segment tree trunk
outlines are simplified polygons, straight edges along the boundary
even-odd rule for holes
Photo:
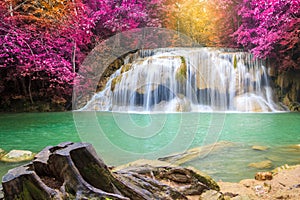
[[[23,91],[25,97],[29,96],[28,95],[27,88],[25,82],[25,78],[24,77],[20,79]]]
[[[48,147],[35,156],[35,159],[29,164],[11,170],[3,177],[2,182],[5,200],[24,199],[28,200],[35,199],[99,199],[104,200],[108,199],[115,200],[144,200],[159,199],[170,200],[174,199],[183,200],[187,200],[190,195],[199,195],[208,190],[214,190],[217,194],[220,188],[215,182],[192,169],[173,166],[169,163],[161,162],[156,166],[149,164],[143,164],[136,166],[131,165],[113,172],[106,166],[102,159],[98,157],[95,151],[91,145],[86,143],[75,143],[66,142],[53,147]]]
[[[33,100],[31,90],[32,80],[31,82],[31,77],[29,77],[29,80],[28,91],[31,103],[33,104],[34,103]]]

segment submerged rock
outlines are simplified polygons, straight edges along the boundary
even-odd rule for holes
[[[262,169],[267,169],[272,167],[272,161],[268,160],[263,161],[254,163],[250,163],[248,166],[253,168]]]
[[[252,145],[252,149],[255,150],[261,151],[265,151],[269,148],[265,146],[254,145],[253,147]]]
[[[300,151],[300,144],[295,144],[297,145],[290,145],[285,148],[289,150]]]
[[[9,200],[14,199],[101,199],[131,199],[135,200],[152,199],[188,199],[188,196],[199,196],[204,192],[212,190],[218,195],[219,186],[209,177],[195,170],[176,166],[164,162],[158,161],[154,163],[144,161],[117,168],[112,171],[106,166],[102,159],[97,156],[95,151],[91,145],[86,143],[63,143],[53,147],[47,147],[39,153],[31,163],[10,170],[3,178],[2,182],[5,199]]]
[[[33,152],[25,150],[11,150],[11,151],[0,158],[0,161],[7,162],[17,162],[28,161],[33,159],[35,155]],[[1,151],[0,153],[1,155]]]
[[[167,162],[178,165],[180,165],[190,161],[194,160],[203,156],[203,157],[209,155],[207,154],[212,154],[217,152],[225,148],[228,148],[234,146],[234,143],[226,141],[221,141],[209,145],[203,146],[198,147],[190,149],[182,153],[176,153],[176,154],[164,157],[157,159],[159,160]]]
[[[5,151],[4,150],[0,148],[0,159],[5,155]]]

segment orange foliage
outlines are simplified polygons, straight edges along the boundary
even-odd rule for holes
[[[10,7],[10,15],[18,16],[18,20],[20,17],[29,22],[42,22],[50,24],[60,24],[63,22],[68,21],[69,16],[76,15],[76,7],[73,0],[36,0],[5,0],[7,7]]]
[[[222,46],[227,45],[232,43],[231,34],[238,28],[238,24],[236,22],[235,15],[236,11],[232,8],[237,5],[230,0],[167,0],[169,11],[167,15],[168,20],[165,25],[166,27],[177,31],[187,35],[200,44],[207,46]]]

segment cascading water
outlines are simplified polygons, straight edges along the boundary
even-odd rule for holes
[[[263,61],[253,58],[251,54],[243,52],[234,52],[229,50],[209,48],[189,48],[187,49],[167,49],[141,50],[137,52],[136,59],[132,62],[128,62],[129,59],[125,59],[125,64],[111,76],[104,90],[94,95],[93,98],[80,110],[119,111],[146,112],[150,111],[157,112],[186,112],[221,111],[254,112],[271,112],[283,110],[274,99],[271,87],[269,86],[267,73]]]

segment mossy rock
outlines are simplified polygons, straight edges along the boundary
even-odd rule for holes
[[[112,80],[111,87],[111,91],[114,91],[116,84],[120,83],[120,82],[122,79],[122,75],[120,75],[118,76]]]
[[[233,60],[233,66],[235,70],[237,67],[237,58],[235,54]]]
[[[1,157],[0,161],[7,162],[18,162],[29,161],[33,159],[35,155],[33,152],[24,150],[11,150],[10,152]]]
[[[288,105],[290,106],[288,106],[290,111],[296,112],[300,112],[300,103],[296,102],[293,102]]]
[[[194,173],[195,173],[194,176],[201,182],[208,186],[209,188],[210,189],[218,191],[220,191],[220,188],[216,181],[215,181],[207,174],[193,167],[190,166],[186,168],[190,170]]]
[[[175,77],[178,82],[183,83],[186,81],[187,77],[187,67],[185,59],[183,56],[180,56],[181,61],[181,65],[180,66],[177,70],[176,72],[176,76]]]
[[[122,66],[121,73],[124,73],[128,71],[132,68],[132,64],[128,63],[130,64],[126,64]]]

